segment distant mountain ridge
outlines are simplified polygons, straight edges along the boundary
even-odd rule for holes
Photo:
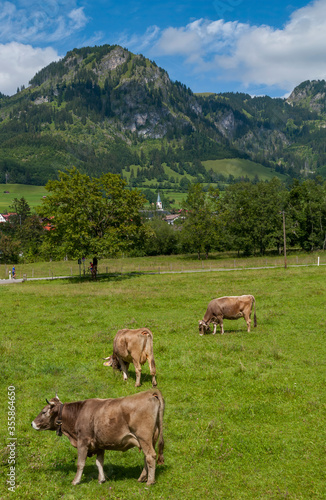
[[[23,88],[12,97],[0,96],[0,183],[6,178],[13,182],[44,184],[48,179],[56,177],[57,171],[74,165],[82,171],[95,176],[108,172],[120,173],[126,177],[131,185],[177,182],[181,177],[200,182],[214,182],[212,174],[205,169],[201,161],[228,158],[245,158],[261,164],[275,172],[285,174],[290,178],[318,174],[326,176],[325,132],[326,92],[326,81],[307,81],[295,88],[287,100],[267,97],[252,97],[247,94],[232,93],[196,95],[182,83],[171,81],[166,71],[141,55],[136,55],[117,45],[105,45],[100,47],[87,47],[70,51],[61,61],[49,64],[33,77],[28,88]],[[176,174],[174,181],[167,174],[167,167]]]

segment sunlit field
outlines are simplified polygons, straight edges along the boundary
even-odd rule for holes
[[[305,267],[168,274],[118,274],[99,277],[98,281],[77,278],[8,284],[0,287],[2,383],[1,412],[1,498],[51,499],[203,499],[324,499],[326,495],[325,403],[326,399],[326,322],[325,317],[326,267]],[[31,422],[56,391],[63,403],[94,397],[119,397],[151,388],[151,378],[147,364],[142,368],[142,388],[135,388],[135,371],[131,364],[129,378],[125,383],[121,375],[104,366],[102,358],[112,353],[112,341],[117,330],[124,327],[137,328],[144,325],[153,331],[158,386],[167,404],[164,418],[165,464],[157,467],[156,484],[150,487],[137,482],[143,465],[143,455],[135,448],[126,452],[106,452],[104,468],[108,482],[98,485],[95,457],[88,457],[80,486],[70,485],[76,473],[77,451],[71,446],[67,438],[48,431],[38,432],[31,428]],[[202,319],[209,301],[215,296],[255,294],[258,326],[248,333],[243,319],[224,322],[225,334],[198,336],[198,320]],[[7,389],[10,385],[15,387],[17,452],[15,493],[8,492],[6,483],[8,464]]]

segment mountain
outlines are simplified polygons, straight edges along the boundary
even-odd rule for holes
[[[287,100],[230,93],[197,95],[180,82],[172,82],[166,71],[141,55],[136,55],[117,45],[72,49],[61,61],[48,65],[34,76],[28,88],[23,88],[11,98],[0,94],[0,181],[43,185],[49,179],[57,177],[57,171],[74,165],[83,172],[96,176],[106,172],[120,173],[133,185],[152,187],[159,183],[164,186],[185,189],[189,180],[199,182],[216,182],[216,175],[205,168],[202,161],[229,158],[241,158],[262,164],[277,175],[283,174],[289,177],[297,177],[319,173],[323,175],[326,163],[325,146],[325,82],[305,82],[295,89]]]

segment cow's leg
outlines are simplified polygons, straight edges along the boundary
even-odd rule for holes
[[[219,316],[218,318],[217,316],[217,322],[219,323],[220,327],[220,332],[222,336],[224,333],[223,320],[223,316]]]
[[[148,471],[147,466],[146,457],[144,457],[144,467],[140,476],[138,479],[138,482],[146,482],[148,477]]]
[[[80,483],[81,478],[85,464],[87,456],[87,452],[88,452],[87,446],[83,445],[77,445],[78,451],[77,472],[75,477],[73,481],[72,482],[73,485],[78,485],[76,484]]]
[[[123,379],[126,380],[128,379],[128,371],[129,363],[125,363],[121,358],[119,358],[120,366],[121,366],[121,370],[123,373]]]
[[[143,482],[147,479],[147,485],[155,484],[155,476],[156,460],[157,456],[154,447],[143,441],[142,440],[141,447],[143,452],[145,456],[145,466],[138,481]]]
[[[216,333],[217,325],[216,321],[215,323],[213,323],[214,326],[213,335],[217,334]]]
[[[148,356],[148,361],[150,369],[150,373],[152,377],[152,386],[155,387],[157,386],[156,377],[156,368],[155,364],[154,357],[150,356],[149,358]]]
[[[247,324],[247,331],[250,332],[251,322],[251,320],[250,315],[244,315],[244,318]]]
[[[103,468],[104,460],[104,450],[101,450],[97,453],[96,464],[98,468],[99,475],[98,477],[98,481],[100,484],[105,482],[106,481]]]
[[[135,387],[137,387],[141,386],[141,381],[140,383],[141,377],[141,366],[140,362],[133,359],[133,363],[135,368],[136,376],[136,380]]]

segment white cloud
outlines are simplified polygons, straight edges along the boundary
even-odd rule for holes
[[[0,30],[2,43],[7,43],[13,41],[24,43],[39,43],[53,41],[61,41],[65,39],[81,29],[87,24],[88,20],[84,12],[84,8],[74,8],[75,2],[60,0],[50,0],[40,1],[20,2],[21,7],[17,7],[13,2],[0,2]]]
[[[28,86],[29,80],[40,70],[46,66],[51,62],[58,60],[60,57],[54,49],[50,48],[41,49],[15,42],[12,42],[7,44],[0,44],[0,92],[6,95],[11,95],[15,93],[18,87],[22,85]]]
[[[307,79],[322,79],[326,77],[326,0],[318,0],[294,12],[287,23],[281,30],[268,26],[254,26],[237,22],[226,22],[222,19],[215,21],[200,19],[193,22],[184,27],[175,28],[170,27],[162,31],[153,46],[152,53],[155,57],[160,55],[181,56],[187,64],[192,66],[194,73],[206,72],[210,78],[240,81],[244,86],[255,85],[277,86],[290,91],[294,86]]]
[[[83,28],[87,23],[87,17],[85,16],[83,8],[77,8],[79,9],[74,9],[70,12],[68,14],[69,19],[71,20],[70,27],[74,30]]]
[[[138,35],[134,34],[130,36],[129,34],[125,32],[121,34],[118,40],[117,39],[117,44],[127,48],[130,50],[134,50],[138,52],[145,50],[153,44],[159,35],[160,31],[156,24],[147,28],[146,32],[142,35]]]

